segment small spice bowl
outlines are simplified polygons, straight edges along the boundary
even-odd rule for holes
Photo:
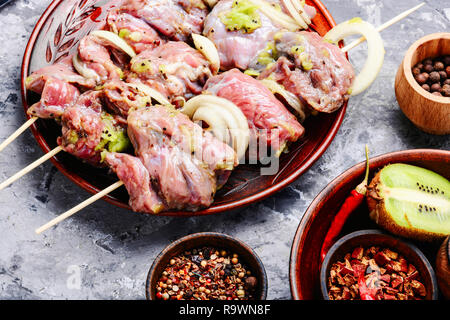
[[[403,256],[406,261],[416,267],[422,282],[426,289],[427,293],[424,300],[438,300],[438,291],[436,277],[431,265],[423,253],[418,248],[411,244],[378,230],[362,230],[348,234],[336,242],[330,249],[325,258],[320,271],[320,283],[323,299],[329,300],[327,283],[331,268],[333,264],[344,259],[345,254],[351,253],[358,247],[369,248],[373,246],[390,249]]]
[[[146,298],[149,300],[156,300],[156,291],[157,283],[161,276],[164,270],[170,262],[172,258],[184,252],[205,247],[211,247],[219,249],[223,249],[230,253],[234,253],[238,255],[240,261],[247,266],[251,273],[257,280],[256,288],[254,291],[254,296],[255,300],[265,300],[267,296],[268,281],[265,269],[260,259],[257,255],[251,248],[241,241],[230,236],[219,233],[206,232],[204,233],[198,233],[186,236],[172,243],[163,250],[154,261],[148,273],[146,284]]]
[[[418,84],[412,73],[412,68],[421,61],[428,58],[433,58],[446,55],[450,55],[450,33],[436,33],[424,37],[415,42],[408,50],[399,68],[396,76],[395,87],[396,98],[401,109],[408,119],[409,119],[420,129],[425,132],[438,135],[450,134],[450,97],[444,97],[436,96],[425,90]]]

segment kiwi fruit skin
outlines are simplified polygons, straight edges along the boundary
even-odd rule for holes
[[[375,221],[382,228],[394,234],[412,239],[431,242],[441,241],[450,234],[450,233],[437,233],[426,230],[426,227],[420,228],[412,226],[411,224],[407,227],[399,225],[388,211],[387,211],[384,199],[379,191],[382,184],[381,179],[382,171],[388,167],[397,166],[399,170],[410,167],[411,167],[423,170],[423,173],[430,173],[436,176],[437,174],[431,171],[425,169],[404,164],[393,164],[385,167],[379,171],[368,186],[368,192],[366,197],[371,219]],[[449,225],[448,231],[450,228],[450,217],[447,221],[441,222]]]
[[[447,300],[450,300],[450,245],[449,240],[450,242],[450,235],[442,244],[438,252],[436,259],[436,274],[438,282],[439,287],[442,293]]]

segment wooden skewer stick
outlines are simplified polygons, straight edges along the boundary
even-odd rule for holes
[[[102,191],[86,200],[68,211],[55,218],[46,224],[35,230],[36,234],[39,234],[43,232],[62,221],[69,217],[103,197],[122,186],[124,182],[118,181]]]
[[[36,234],[39,234],[47,230],[53,226],[73,215],[111,192],[117,189],[123,185],[123,181],[118,181],[112,185],[95,195],[86,200],[73,208],[57,217],[46,224],[35,230]],[[377,28],[377,31],[381,32],[383,30],[403,19],[424,5],[426,4],[421,2],[421,4],[413,8],[406,11],[385,23]],[[365,37],[361,37],[361,38],[351,43],[343,48],[342,51],[346,52],[350,50],[365,41]],[[0,186],[0,190],[2,189],[2,185],[8,181],[6,181]]]
[[[27,121],[19,128],[4,141],[0,144],[0,152],[13,141],[20,135],[38,119],[37,117],[32,117]]]
[[[35,161],[6,180],[2,183],[0,185],[0,190],[1,190],[8,186],[20,178],[24,175],[31,171],[38,166],[46,161],[51,158],[58,153],[64,149],[60,145],[52,150],[42,157]]]
[[[403,19],[412,13],[420,8],[426,4],[422,3],[417,6],[402,13],[390,20],[378,27],[376,30],[380,32]],[[343,48],[342,50],[343,52],[347,52],[360,44],[366,40],[365,37],[361,37]]]
[[[32,117],[18,129],[8,138],[4,142],[0,144],[0,152],[8,145],[13,141],[30,126],[39,118],[36,117]],[[415,7],[404,12],[392,19],[383,24],[376,29],[380,32],[401,20],[420,8],[426,4],[422,3]],[[343,48],[342,51],[347,52],[360,44],[366,40],[365,37],[361,37]]]

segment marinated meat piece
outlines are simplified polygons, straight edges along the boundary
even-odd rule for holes
[[[352,66],[346,58],[345,54],[336,46],[323,40],[316,32],[301,32],[297,33],[289,32],[285,32],[276,36],[276,47],[277,53],[281,56],[274,65],[263,72],[259,77],[259,79],[269,78],[275,80],[289,91],[305,101],[316,110],[322,112],[331,113],[339,109],[349,97],[350,93],[350,89],[355,78],[355,74]]]
[[[260,66],[257,65],[258,55],[264,51],[276,32],[283,29],[259,10],[256,11],[259,17],[260,26],[250,32],[243,30],[229,30],[222,20],[224,15],[230,12],[236,0],[220,0],[214,7],[205,20],[203,33],[216,45],[219,53],[222,70],[228,70],[234,68],[239,68],[245,70],[251,67],[258,70]],[[305,4],[305,12],[312,18],[316,13],[314,8]],[[287,12],[279,1],[268,1],[275,5],[279,5],[284,12]]]
[[[161,200],[151,186],[150,176],[148,171],[144,166],[139,158],[123,153],[107,153],[105,157],[105,161],[125,185],[130,195],[129,204],[135,212],[158,213],[165,208]]]
[[[304,133],[304,129],[298,121],[272,93],[263,85],[257,80],[243,73],[236,69],[231,70],[211,78],[206,82],[205,89],[207,92],[229,100],[241,109],[248,120],[249,127],[258,138],[266,141],[278,155],[283,151],[287,143],[297,141]]]
[[[40,101],[31,106],[27,111],[28,114],[32,116],[36,116],[40,118],[59,118],[63,113],[66,108],[74,104],[77,100],[80,94],[78,89],[76,87],[65,81],[59,80],[55,78],[50,78],[45,82]]]
[[[45,84],[49,79],[56,79],[67,82],[71,84],[77,84],[83,87],[88,88],[92,88],[96,85],[94,80],[85,78],[75,72],[72,63],[72,56],[69,56],[52,65],[44,67],[32,73],[26,80],[26,87],[27,89],[40,94],[43,92]]]
[[[66,109],[61,117],[62,131],[62,136],[58,138],[57,142],[67,152],[93,165],[99,166],[103,166],[101,153],[105,150],[112,152],[119,152],[127,149],[129,142],[125,133],[126,129],[122,118],[108,114],[102,110],[101,97],[102,91],[90,91],[81,95],[76,104]]]
[[[221,69],[226,70],[233,68],[247,69],[252,60],[256,57],[259,52],[265,48],[269,40],[273,39],[274,33],[278,31],[279,27],[274,25],[270,19],[258,11],[260,18],[261,26],[252,32],[248,33],[241,30],[233,31],[228,30],[220,16],[230,11],[235,0],[220,0],[214,7],[210,14],[206,17],[203,32],[216,46],[218,50],[221,64]]]
[[[79,106],[91,109],[97,113],[101,113],[102,111],[102,103],[101,98],[102,94],[101,91],[88,91],[80,95],[76,102],[76,106]]]
[[[188,98],[202,92],[203,85],[212,74],[209,63],[201,53],[183,42],[168,42],[152,50],[145,51],[133,58],[131,62],[131,70],[136,74],[131,74],[126,81],[132,82],[136,81],[135,76],[137,75],[141,81],[163,94],[170,100],[176,97],[184,97]]]
[[[167,209],[182,209],[195,211],[201,208],[211,206],[217,187],[217,180],[223,181],[223,177],[237,165],[236,153],[230,147],[216,139],[209,132],[203,132],[202,128],[195,124],[185,115],[170,107],[158,106],[131,111],[128,118],[128,133],[137,154],[150,174],[151,179]]]
[[[135,88],[128,86],[124,81],[113,80],[115,81],[110,81],[104,84],[102,89],[105,103],[108,109],[112,111],[112,113],[121,115],[126,118],[130,109],[134,109],[151,106],[151,98],[139,92]]]
[[[95,107],[91,109],[91,105],[86,105],[83,103],[95,101],[94,105],[100,104],[99,98],[100,92],[91,91],[80,96],[80,102],[66,109],[61,118],[62,128],[62,136],[57,139],[58,145],[62,146],[65,151],[73,155],[94,165],[99,165],[101,158],[101,150],[95,150],[101,141],[104,128],[104,124],[102,120],[101,112]]]
[[[81,60],[85,63],[86,67],[94,71],[98,76],[98,81],[103,82],[107,80],[120,79],[123,75],[122,71],[119,67],[115,65],[111,58],[110,52],[108,50],[106,46],[104,46],[100,40],[94,36],[88,35],[81,40],[78,49],[78,53]]]
[[[122,3],[121,12],[125,12],[142,19],[159,32],[170,39],[175,40],[186,41],[192,33],[201,34],[203,27],[203,21],[208,13],[208,9],[202,0],[126,0]]]
[[[162,41],[156,31],[143,20],[126,13],[118,13],[116,9],[108,14],[107,21],[110,30],[118,34],[131,46],[132,46],[136,53],[139,53],[146,50],[151,49],[159,45]]]

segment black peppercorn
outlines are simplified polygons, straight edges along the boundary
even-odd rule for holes
[[[421,73],[421,69],[420,69],[416,67],[412,69],[412,72],[415,77],[419,75]]]
[[[429,85],[427,84],[423,84],[422,87],[423,89],[429,92],[430,92],[431,89]]]
[[[430,58],[426,58],[428,59],[423,60],[423,64],[426,65],[431,65],[433,64],[433,60]]]
[[[248,290],[256,288],[257,282],[257,281],[256,277],[250,276],[252,277],[248,277],[245,281],[245,286],[247,290],[248,288]]]
[[[423,69],[424,72],[430,73],[434,71],[434,69],[433,65],[429,64],[426,64]]]
[[[434,71],[429,74],[429,79],[431,83],[436,83],[440,81],[440,76],[438,72]]]
[[[441,91],[441,94],[446,97],[450,97],[450,85],[447,85],[447,87],[444,86]]]
[[[434,66],[434,70],[439,71],[440,71],[444,70],[445,66],[441,61],[436,61],[438,62],[435,62]]]
[[[442,81],[446,80],[448,76],[447,75],[446,71],[439,71],[440,76],[440,80]]]
[[[441,88],[441,87],[440,83],[434,83],[431,87],[431,92],[440,92]]]
[[[427,82],[430,76],[428,73],[422,73],[416,77],[416,81],[420,84],[423,84]]]
[[[450,55],[446,55],[448,56],[444,56],[443,59],[443,63],[447,66],[449,66],[450,64]]]

